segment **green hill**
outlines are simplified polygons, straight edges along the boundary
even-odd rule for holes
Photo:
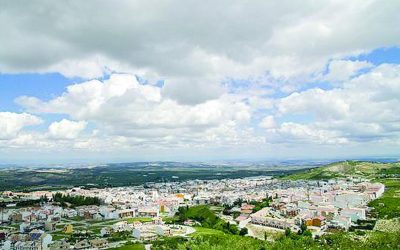
[[[400,175],[400,163],[379,163],[375,162],[355,161],[343,161],[329,164],[321,167],[305,170],[304,172],[283,176],[282,179],[293,180],[319,180],[336,178],[343,177],[350,177],[348,176],[357,177],[355,176],[362,177],[373,178],[377,177],[386,176],[396,177],[396,176]]]

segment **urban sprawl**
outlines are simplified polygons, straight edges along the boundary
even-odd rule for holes
[[[11,191],[2,192],[0,200],[2,204],[0,215],[0,249],[8,250],[15,249],[43,250],[50,249],[106,249],[123,245],[126,241],[111,240],[114,233],[124,233],[134,241],[146,243],[146,248],[151,248],[151,242],[161,237],[179,236],[188,237],[195,232],[199,221],[188,219],[181,223],[171,220],[176,214],[179,208],[206,205],[215,209],[217,216],[239,228],[247,228],[247,235],[254,237],[262,237],[259,232],[290,230],[297,233],[304,224],[311,231],[313,236],[322,235],[332,229],[347,230],[361,220],[365,220],[370,210],[367,205],[369,201],[376,199],[382,195],[385,189],[384,185],[357,178],[342,180],[316,181],[290,181],[277,179],[267,176],[250,178],[215,180],[194,180],[182,182],[154,183],[138,186],[97,189],[76,188],[59,191],[11,192]],[[64,197],[95,197],[101,202],[95,205],[75,206],[67,202],[54,201],[55,194]],[[260,207],[254,202],[268,201],[268,206]],[[73,234],[75,241],[67,240]]]

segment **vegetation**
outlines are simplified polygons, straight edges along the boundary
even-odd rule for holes
[[[195,227],[196,232],[193,233],[189,236],[196,236],[213,235],[220,235],[225,234],[224,232],[219,230],[215,229],[200,227]]]
[[[262,201],[251,201],[250,204],[256,206],[253,208],[253,212],[256,212],[260,210],[265,207],[268,207],[270,203],[272,200],[268,198],[264,198]]]
[[[330,164],[320,167],[311,169],[307,169],[294,174],[290,174],[282,177],[282,179],[291,180],[319,180],[328,179],[351,176],[355,176],[373,178],[383,176],[395,175],[400,173],[400,163],[379,163],[375,162],[353,161],[344,161]]]
[[[66,207],[68,202],[70,205],[71,203],[71,207],[81,206],[86,205],[100,205],[101,203],[100,199],[96,197],[88,197],[77,195],[72,196],[70,195],[64,195],[60,193],[57,193],[53,195],[53,201],[62,203],[61,204],[61,206]]]
[[[393,218],[400,217],[400,179],[379,179],[377,180],[385,184],[385,191],[382,197],[378,199],[374,200],[369,203],[369,206],[374,208],[374,212],[378,218],[390,219]]]
[[[165,237],[163,238],[152,242],[152,248],[150,249],[164,250],[177,249],[182,246],[187,242],[187,239],[182,237]]]
[[[177,217],[179,218],[179,222],[183,223],[185,221],[189,219],[194,220],[198,222],[203,226],[201,227],[210,228],[222,231],[226,233],[235,234],[239,234],[240,232],[237,226],[224,221],[217,216],[215,214],[208,206],[202,205],[201,206],[187,207],[180,207],[177,213]]]
[[[143,244],[139,243],[134,243],[130,241],[128,242],[124,245],[116,248],[112,248],[112,250],[144,250],[145,248]]]
[[[251,166],[246,167],[240,166],[225,166],[222,168],[217,168],[212,165],[193,165],[186,163],[183,164],[175,162],[171,163],[163,162],[163,167],[150,165],[147,163],[127,163],[111,164],[89,168],[72,168],[52,169],[44,168],[30,169],[22,168],[4,169],[0,168],[0,191],[10,190],[15,191],[54,190],[79,186],[88,188],[92,187],[105,188],[103,187],[124,186],[141,185],[147,182],[177,181],[171,177],[176,176],[181,181],[196,179],[206,180],[211,179],[236,178],[265,175],[279,175],[296,170],[288,170],[283,167],[279,169],[276,167],[268,169]]]
[[[142,223],[146,222],[150,222],[154,219],[146,217],[134,217],[132,218],[127,218],[126,220],[128,224],[131,224],[137,221],[144,222]]]
[[[109,236],[108,241],[112,242],[116,242],[120,241],[129,240],[131,237],[131,233],[127,231],[123,231],[121,232],[116,232],[112,233],[110,237]]]
[[[167,240],[158,241],[153,245],[152,249],[158,250],[162,249],[195,250],[221,250],[228,249],[232,250],[255,249],[275,250],[290,249],[359,249],[365,250],[388,249],[398,249],[400,242],[400,232],[390,233],[370,232],[360,236],[355,233],[340,233],[328,234],[314,240],[310,235],[300,235],[289,232],[289,234],[280,238],[273,242],[268,242],[250,237],[246,237],[229,234],[219,234],[197,235],[188,240],[181,238],[171,238]]]
[[[218,223],[215,214],[211,213],[203,206],[199,206],[192,210],[186,208],[178,215],[181,220],[189,218],[198,221],[207,228],[201,227],[196,227],[196,233],[192,234],[192,238],[188,240],[181,239],[175,243],[173,239],[167,243],[172,248],[162,248],[166,246],[160,243],[155,246],[154,249],[189,249],[193,250],[252,249],[333,249],[361,249],[365,250],[372,249],[397,249],[400,244],[399,219],[385,220],[378,220],[377,225],[375,229],[380,231],[371,231],[375,225],[375,220],[365,221],[360,221],[357,227],[350,228],[352,232],[340,232],[329,233],[313,239],[310,232],[304,224],[299,233],[293,233],[289,230],[272,242],[264,241],[249,237],[245,237],[230,233],[229,230],[214,229]],[[382,164],[383,163],[348,161],[335,163],[319,168],[304,171],[283,177],[283,179],[292,180],[298,180],[302,179],[311,180],[318,180],[342,177],[356,176],[368,178],[386,184],[386,190],[382,197],[370,203],[378,217],[388,219],[400,217],[400,181],[398,178],[400,174],[400,167],[399,163]],[[224,206],[223,214],[235,215],[231,211],[233,206],[240,206],[243,201],[239,200],[232,206]],[[258,203],[254,202],[250,203],[256,206],[255,211],[269,205],[269,200],[264,200]],[[242,235],[248,233],[243,230],[238,233]],[[208,223],[213,220],[215,223]],[[390,230],[385,230],[390,227]]]
[[[375,225],[374,230],[380,231],[383,232],[400,232],[400,218],[396,218],[394,219],[387,220],[381,219],[383,220],[378,220]]]

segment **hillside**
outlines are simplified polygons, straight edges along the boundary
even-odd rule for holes
[[[304,171],[299,173],[287,175],[282,177],[282,179],[293,180],[319,180],[335,178],[352,176],[353,177],[361,177],[374,178],[386,176],[389,177],[396,177],[400,175],[400,162],[392,163],[379,163],[375,162],[353,161],[343,161],[329,164],[321,167],[310,169]]]

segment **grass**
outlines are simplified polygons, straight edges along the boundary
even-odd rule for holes
[[[100,234],[101,228],[103,227],[99,226],[101,227],[97,226],[94,226],[96,227],[88,227],[87,229],[91,231],[96,234]]]
[[[191,236],[195,236],[195,237],[199,236],[216,235],[224,235],[226,234],[222,231],[214,229],[201,227],[194,227],[196,230],[197,231],[189,235]]]
[[[303,172],[290,175],[286,176],[284,176],[280,179],[289,180],[319,180],[337,178],[342,176],[341,174],[329,172],[323,167],[319,168],[309,169]]]
[[[382,197],[373,201],[369,203],[369,206],[373,207],[376,214],[378,218],[385,219],[390,219],[400,217],[400,179],[378,179],[377,181],[384,183],[386,189]]]
[[[60,240],[68,237],[66,236],[68,235],[53,234],[51,234],[53,242],[54,241]]]
[[[143,244],[137,243],[128,243],[124,245],[116,248],[111,248],[114,250],[144,250],[145,248]]]
[[[174,217],[163,217],[162,220],[166,223],[171,223],[169,224],[174,223],[176,222],[178,218]]]
[[[143,217],[136,217],[132,218],[124,219],[129,223],[127,224],[131,224],[137,221],[144,222],[150,222],[154,219],[151,218]]]

